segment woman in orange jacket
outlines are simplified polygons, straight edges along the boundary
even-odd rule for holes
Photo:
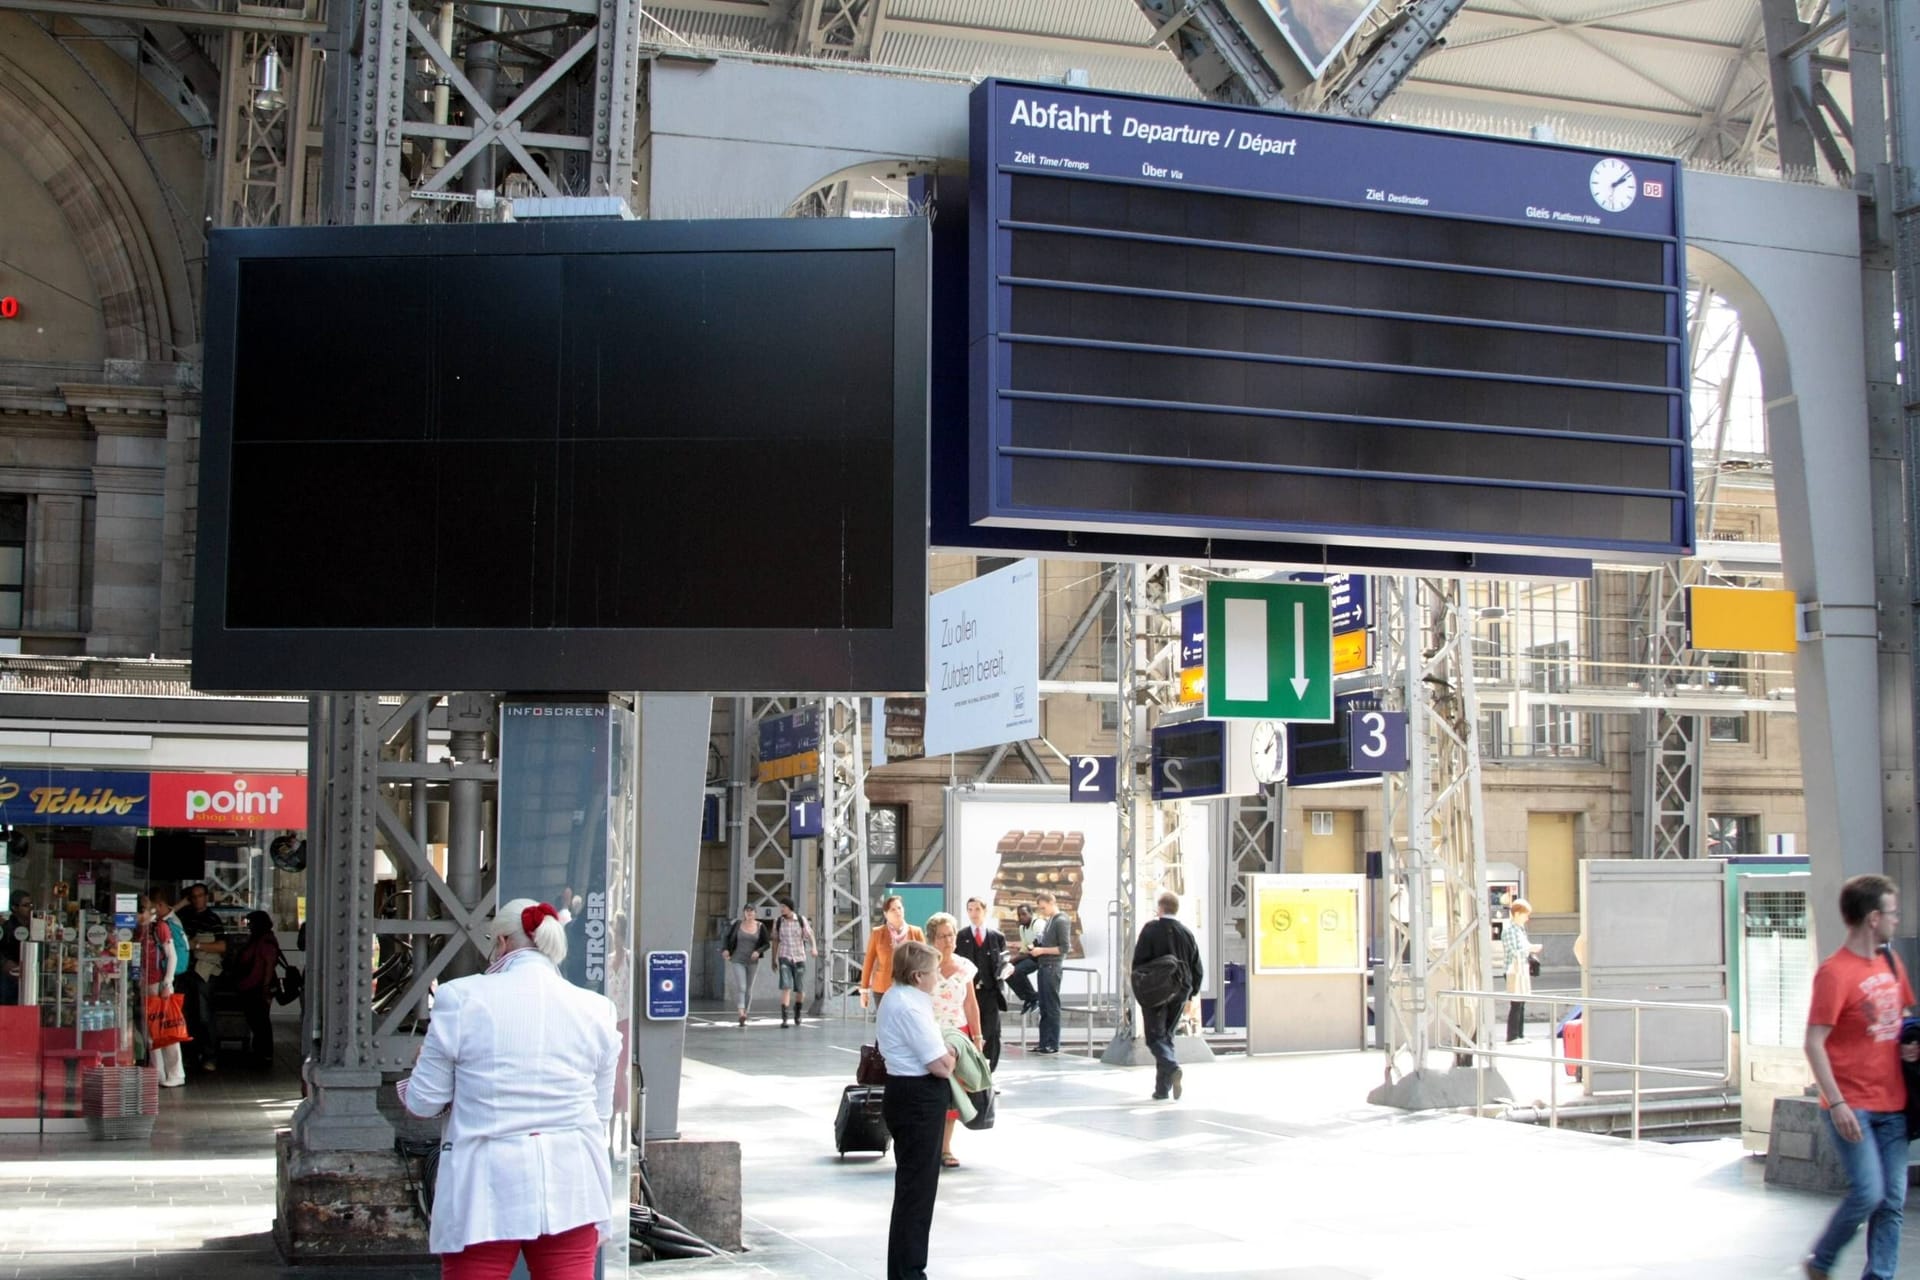
[[[924,941],[922,929],[905,923],[903,900],[897,895],[889,895],[882,902],[884,923],[874,928],[870,934],[861,976],[860,995],[862,1008],[876,1007],[892,983],[893,954],[896,947],[909,940]]]

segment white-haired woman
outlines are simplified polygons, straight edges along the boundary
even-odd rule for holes
[[[965,1035],[984,1053],[980,1015],[974,984],[976,967],[970,960],[956,955],[957,919],[950,914],[943,912],[930,916],[923,928],[927,942],[936,949],[940,962],[930,999],[936,1024],[944,1032],[957,1029]],[[947,1112],[942,1137],[941,1163],[943,1168],[958,1168],[960,1163],[952,1152],[952,1137],[959,1111],[950,1108]]]
[[[612,1002],[569,983],[556,967],[566,958],[565,926],[551,905],[518,898],[501,906],[493,925],[494,948],[487,972],[439,986],[425,1043],[410,1077],[399,1085],[403,1104],[416,1116],[449,1113],[432,1213],[430,1248],[442,1258],[442,1280],[504,1280],[524,1253],[531,1280],[590,1280],[601,1241],[611,1239],[625,1215],[616,1211],[606,1133],[624,1049]]]

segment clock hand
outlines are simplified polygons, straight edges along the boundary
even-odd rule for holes
[[[1610,189],[1616,188],[1619,186],[1632,180],[1633,175],[1629,173],[1612,183]]]

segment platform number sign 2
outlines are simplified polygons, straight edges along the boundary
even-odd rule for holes
[[[1349,768],[1356,772],[1380,773],[1405,771],[1408,765],[1408,723],[1406,712],[1365,709],[1351,712],[1349,723]]]
[[[1069,800],[1078,803],[1106,803],[1114,800],[1117,792],[1117,758],[1110,756],[1074,756],[1069,758]]]
[[[793,838],[819,838],[823,831],[823,815],[821,801],[811,798],[797,798],[789,800],[789,835]]]

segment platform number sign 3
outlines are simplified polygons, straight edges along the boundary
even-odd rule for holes
[[[1117,792],[1117,758],[1112,756],[1074,756],[1069,758],[1069,800],[1076,803],[1106,803],[1114,800]]]
[[[1406,712],[1367,709],[1351,712],[1349,723],[1349,768],[1356,772],[1384,773],[1405,771],[1408,764],[1408,726]]]

